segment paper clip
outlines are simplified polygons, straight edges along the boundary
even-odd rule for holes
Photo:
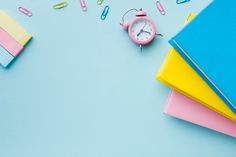
[[[97,0],[97,5],[101,5],[102,4],[104,0]]]
[[[27,9],[22,7],[18,7],[18,10],[22,13],[28,16],[29,17],[33,16],[32,15],[32,12],[28,10]]]
[[[87,8],[85,0],[80,0],[80,4],[81,8],[83,11],[87,11]]]
[[[58,3],[54,5],[53,6],[54,9],[61,9],[67,6],[69,4],[65,1]]]
[[[161,2],[157,0],[156,2],[156,6],[161,15],[165,15],[166,12],[165,12],[164,8],[161,3]]]
[[[185,3],[191,1],[189,0],[176,0],[176,3],[179,4]]]
[[[101,15],[101,20],[105,20],[109,11],[110,7],[107,5],[106,5]]]

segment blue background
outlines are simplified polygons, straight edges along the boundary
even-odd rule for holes
[[[209,4],[210,0],[193,0],[187,4],[177,5],[174,0],[165,0],[161,1],[167,12],[165,16],[161,16],[157,10],[154,1],[139,0],[133,1],[105,1],[102,6],[97,6],[95,0],[91,1],[87,0],[88,12],[82,12],[78,0],[70,0],[68,7],[60,10],[53,10],[51,6],[59,1],[55,0],[43,0],[39,1],[25,0],[13,0],[9,1],[1,1],[1,8],[14,18],[34,36],[33,40],[29,43],[24,51],[7,70],[0,68],[0,157],[7,157],[120,157],[147,157],[164,156],[168,157],[175,156],[187,157],[192,156],[236,156],[236,142],[233,138],[167,116],[162,113],[169,89],[154,79],[170,47],[167,41],[181,29],[186,18],[191,11],[197,13]],[[157,39],[149,46],[144,48],[142,54],[137,46],[130,41],[126,32],[122,30],[119,24],[123,13],[133,7],[138,8],[142,7],[155,22],[159,31],[165,37]],[[106,3],[111,6],[110,13],[105,21],[100,21],[100,15]],[[33,17],[29,18],[17,11],[18,5],[30,9],[33,13]]]

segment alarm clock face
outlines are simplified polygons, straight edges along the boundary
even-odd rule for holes
[[[138,17],[132,22],[129,28],[129,36],[136,44],[143,45],[149,44],[155,37],[156,33],[156,28],[154,23],[146,17]]]

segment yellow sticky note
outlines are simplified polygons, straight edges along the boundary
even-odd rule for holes
[[[26,45],[26,44],[32,37],[29,33],[14,20],[4,12],[5,11],[0,10],[0,27],[10,34],[11,36],[23,46]]]
[[[176,49],[171,48],[159,72],[155,78],[159,80],[168,86],[195,100],[199,102],[209,108],[226,117],[227,118],[232,120],[236,122],[236,116],[220,98],[215,93],[208,85],[192,68],[175,50]],[[188,19],[188,21],[192,19],[194,16],[194,14],[191,14]]]

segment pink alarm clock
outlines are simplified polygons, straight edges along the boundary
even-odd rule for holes
[[[128,30],[128,34],[132,41],[137,44],[140,45],[141,50],[142,50],[142,46],[150,44],[154,39],[156,35],[160,35],[162,34],[157,34],[157,32],[155,24],[147,15],[141,8],[140,10],[134,9],[130,9],[123,15],[121,24],[124,30]],[[131,11],[134,10],[136,11],[136,15],[135,19],[131,22],[124,20],[125,15]]]

